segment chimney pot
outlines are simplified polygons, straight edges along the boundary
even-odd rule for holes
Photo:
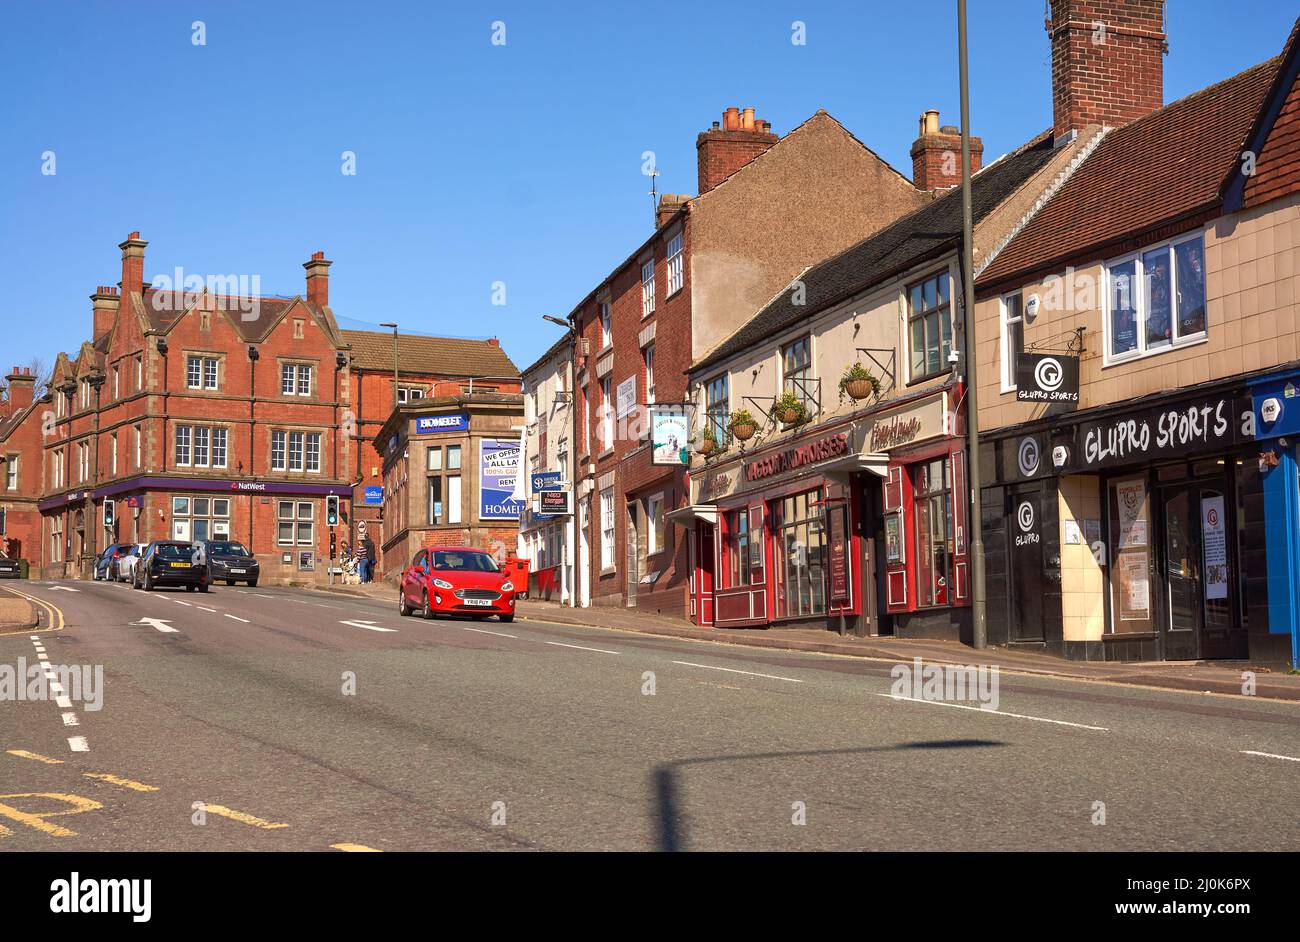
[[[939,133],[939,111],[936,109],[930,109],[925,112],[923,116],[923,127],[922,136],[930,136]]]
[[[755,108],[730,107],[724,110],[722,128],[715,121],[711,130],[700,133],[697,137],[698,190],[700,194],[706,193],[773,145],[779,138],[771,132],[771,123],[755,118]]]

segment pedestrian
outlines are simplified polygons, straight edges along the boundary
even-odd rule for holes
[[[377,558],[375,545],[368,533],[363,544],[363,550],[365,562],[365,571],[364,582],[369,582],[373,581]]]

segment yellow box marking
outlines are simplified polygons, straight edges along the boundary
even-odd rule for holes
[[[99,780],[140,792],[148,792],[159,791],[158,787],[149,785],[107,773],[84,772],[83,776]]]
[[[71,810],[38,812],[25,812],[10,805],[0,803],[0,815],[55,837],[64,837],[77,836],[77,832],[45,820],[53,817],[69,815],[95,810],[104,807],[101,803],[81,796],[58,793],[23,793],[19,794],[0,795],[0,799],[44,798],[61,801],[73,806]]]
[[[5,751],[10,754],[18,757],[30,759],[48,764],[63,764],[63,760],[56,759],[24,750],[20,749],[10,749]]]
[[[337,843],[329,846],[333,849],[346,852],[383,852],[365,845],[351,843]]]
[[[288,828],[288,824],[269,822],[255,816],[228,808],[220,805],[203,803],[204,811],[264,829],[275,829]]]

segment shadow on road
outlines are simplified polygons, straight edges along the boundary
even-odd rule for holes
[[[822,757],[841,755],[852,755],[905,750],[926,750],[1001,747],[1001,742],[978,739],[958,739],[914,742],[884,746],[720,756],[686,759],[662,764],[651,773],[655,805],[653,812],[658,824],[660,851],[673,852],[685,850],[677,798],[677,777],[679,772],[688,766],[741,761]]]

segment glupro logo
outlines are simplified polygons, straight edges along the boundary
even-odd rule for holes
[[[1027,437],[1021,440],[1018,450],[1018,466],[1023,477],[1031,477],[1037,472],[1040,461],[1040,448],[1035,438]]]
[[[1035,516],[1032,504],[1028,501],[1024,501],[1018,506],[1017,516],[1019,527],[1024,532],[1030,532],[1033,528]]]
[[[1059,360],[1052,357],[1043,357],[1035,367],[1035,381],[1039,388],[1046,392],[1055,392],[1060,388],[1064,380],[1064,370]]]

